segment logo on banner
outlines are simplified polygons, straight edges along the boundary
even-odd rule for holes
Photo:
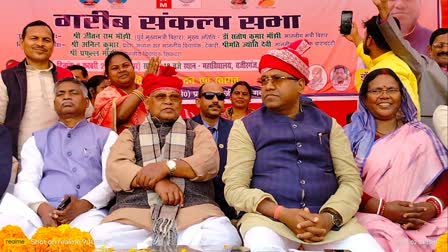
[[[157,0],[156,3],[156,8],[161,9],[171,9],[172,7],[172,1],[170,0]]]
[[[156,8],[163,9],[177,9],[196,8],[201,8],[201,0],[157,0],[157,4]]]

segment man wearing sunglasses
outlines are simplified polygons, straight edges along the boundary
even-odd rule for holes
[[[228,120],[221,117],[221,114],[224,110],[224,103],[225,95],[221,86],[216,83],[210,83],[204,84],[199,88],[198,98],[196,98],[196,104],[200,111],[200,114],[191,119],[203,125],[210,130],[218,147],[220,159],[220,164],[218,174],[213,180],[215,191],[215,200],[228,218],[232,220],[236,218],[236,213],[235,209],[229,206],[224,197],[224,184],[222,181],[222,176],[227,158],[227,141],[233,121]]]
[[[359,170],[355,164],[348,140],[342,128],[336,121],[314,106],[301,100],[300,96],[309,80],[309,62],[302,54],[309,46],[308,41],[298,41],[285,48],[270,51],[262,57],[259,64],[262,99],[264,106],[240,120],[234,121],[228,140],[228,158],[223,177],[226,201],[237,210],[246,212],[238,223],[246,247],[253,251],[284,251],[301,248],[307,250],[341,249],[353,251],[383,251],[370,234],[353,218],[361,201],[362,185]]]

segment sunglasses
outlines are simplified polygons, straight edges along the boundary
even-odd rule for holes
[[[219,101],[223,101],[225,98],[226,97],[224,93],[220,92],[203,92],[201,96],[208,100],[211,100],[216,96]]]

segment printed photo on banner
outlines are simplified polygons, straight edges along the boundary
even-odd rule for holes
[[[324,68],[320,65],[313,65],[311,66],[310,67],[310,74],[308,78],[309,78],[310,82],[308,83],[308,87],[310,87],[312,89],[317,91],[320,90],[326,85],[327,81],[327,74]]]
[[[330,75],[332,86],[333,84],[334,89],[338,91],[342,91],[346,90],[349,86],[351,82],[351,74],[349,70],[346,66],[342,65],[336,65],[332,70]]]

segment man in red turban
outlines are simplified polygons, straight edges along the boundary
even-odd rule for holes
[[[111,209],[111,214],[105,218],[104,223],[91,231],[97,246],[106,245],[120,250],[134,247],[138,244],[145,246],[168,246],[185,245],[195,247],[211,247],[222,248],[226,245],[240,245],[241,241],[235,228],[214,201],[213,184],[212,179],[218,174],[219,158],[217,147],[209,130],[190,119],[181,119],[180,114],[182,99],[181,94],[182,80],[174,76],[176,72],[173,67],[160,67],[159,75],[148,75],[143,80],[144,95],[148,96],[147,103],[149,113],[142,124],[125,130],[120,135],[112,149],[108,159],[107,176],[109,184],[116,193],[116,203]]]

